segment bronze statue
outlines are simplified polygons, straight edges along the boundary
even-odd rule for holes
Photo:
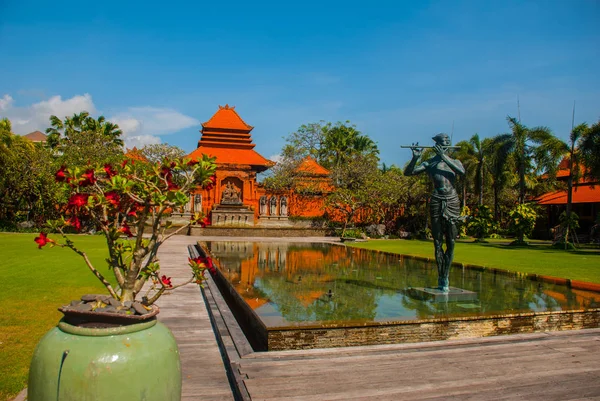
[[[444,292],[449,292],[449,275],[454,253],[455,239],[459,233],[456,224],[460,217],[460,201],[455,187],[456,175],[465,175],[465,169],[460,161],[451,158],[445,153],[450,147],[450,138],[445,133],[441,133],[432,138],[436,145],[432,147],[436,155],[416,166],[424,147],[417,144],[410,146],[413,154],[412,158],[403,173],[408,176],[427,172],[434,184],[434,188],[430,202],[430,214],[436,261],[438,269],[438,289]],[[446,243],[446,251],[443,248],[444,239]]]

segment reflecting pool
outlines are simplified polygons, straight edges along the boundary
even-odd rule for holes
[[[210,241],[206,245],[224,276],[261,320],[267,328],[324,324],[343,321],[355,323],[420,320],[453,317],[486,316],[548,311],[580,310],[600,307],[600,293],[544,281],[537,281],[525,276],[488,269],[475,269],[453,266],[450,275],[451,286],[476,293],[472,298],[454,301],[419,298],[411,289],[437,286],[437,269],[434,263],[401,256],[325,243],[281,243],[222,241]]]

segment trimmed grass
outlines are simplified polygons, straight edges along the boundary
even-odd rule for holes
[[[11,399],[26,386],[30,361],[36,344],[47,331],[56,325],[62,315],[57,308],[86,293],[106,293],[105,288],[88,269],[82,258],[71,250],[57,247],[51,249],[47,246],[40,250],[34,240],[37,234],[16,234],[0,233],[0,276],[2,280],[0,295],[0,393],[0,401]],[[94,264],[109,281],[115,282],[106,265],[107,252],[104,236],[71,236],[77,247],[86,252]]]
[[[476,243],[471,240],[459,240],[456,244],[454,262],[507,270],[524,273],[530,273],[596,283],[600,283],[600,249],[579,249],[571,251],[557,250],[552,248],[549,242],[541,241],[531,241],[528,247],[517,247],[509,246],[510,240],[494,240],[490,239],[488,243]],[[369,242],[357,243],[348,243],[349,246],[415,256],[434,258],[433,241],[409,240],[370,240]]]

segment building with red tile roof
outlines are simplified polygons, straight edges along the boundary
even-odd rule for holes
[[[192,210],[200,209],[205,212],[214,212],[223,204],[226,189],[230,194],[233,187],[242,207],[254,212],[254,224],[261,225],[261,218],[274,222],[287,221],[287,216],[322,216],[324,212],[323,186],[320,181],[328,181],[329,171],[320,166],[314,159],[305,159],[299,167],[306,185],[317,183],[322,186],[319,193],[312,193],[307,200],[293,191],[270,192],[257,182],[257,175],[275,165],[273,161],[267,159],[257,152],[250,133],[254,127],[248,124],[242,119],[233,106],[219,106],[217,111],[209,120],[202,124],[201,135],[196,149],[187,156],[197,160],[206,155],[215,159],[217,165],[215,186],[209,190],[198,190]]]
[[[596,218],[600,212],[600,182],[593,182],[580,177],[579,180],[573,184],[572,193],[572,211],[579,216],[580,233],[584,234],[588,234],[591,228],[595,223]],[[546,193],[536,198],[535,202],[546,209],[544,220],[536,229],[541,236],[545,237],[550,228],[559,225],[559,218],[562,212],[566,210],[568,194],[566,188]],[[564,158],[561,162],[557,174],[557,179],[564,183],[565,188],[570,174],[570,163],[568,158]],[[581,174],[584,171],[584,167],[580,165]]]
[[[24,137],[35,143],[45,143],[47,140],[47,135],[46,135],[39,131],[35,131],[25,135],[24,136]]]

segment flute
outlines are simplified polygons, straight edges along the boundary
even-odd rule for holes
[[[432,149],[435,147],[431,146],[425,146],[417,145],[419,146],[411,145],[403,145],[399,146],[402,148],[419,149]],[[443,148],[448,149],[459,149],[462,147],[458,146],[443,146]]]

